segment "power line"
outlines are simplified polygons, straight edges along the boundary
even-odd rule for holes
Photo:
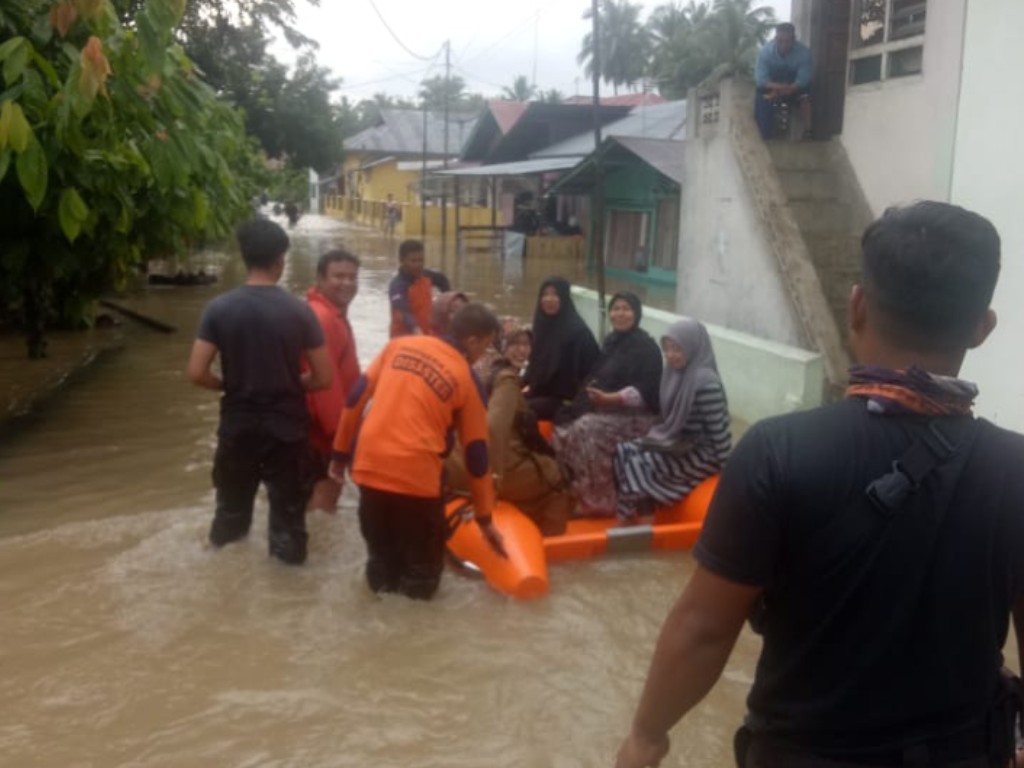
[[[432,61],[436,59],[437,53],[433,56],[425,56],[418,54],[413,51],[397,36],[383,16],[373,0],[367,0],[383,25],[398,45],[403,49],[411,56],[422,61]]]
[[[404,73],[398,73],[391,70],[393,74],[389,76],[374,79],[355,83],[344,83],[335,90],[342,91],[346,91],[368,86],[392,81],[402,79],[418,85],[420,80],[413,79],[418,75],[424,75],[430,72],[433,68],[433,63],[427,67]]]

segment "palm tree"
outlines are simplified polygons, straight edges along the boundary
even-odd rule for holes
[[[599,11],[599,74],[602,80],[611,84],[616,94],[620,85],[632,87],[642,79],[647,69],[647,61],[650,49],[650,38],[648,30],[640,21],[641,4],[622,0],[601,0]],[[593,76],[594,52],[593,33],[587,33],[583,38],[581,51],[577,58],[579,63],[584,64],[587,76]],[[593,18],[590,9],[583,14],[585,19]]]
[[[520,75],[515,78],[512,87],[504,86],[502,97],[505,100],[523,102],[529,101],[536,95],[538,90],[536,86],[531,84],[525,75]]]
[[[464,79],[456,75],[447,79],[443,76],[438,75],[421,81],[421,89],[418,94],[421,100],[420,104],[425,106],[428,110],[442,110],[447,101],[449,108],[454,108],[462,102],[466,85]]]
[[[766,41],[775,20],[773,9],[766,7],[752,8],[753,0],[716,0],[709,9],[709,3],[691,0],[685,7],[672,3],[658,7],[651,15],[648,26],[653,42],[650,75],[658,84],[660,92],[668,98],[683,98],[689,89],[706,81],[713,81],[730,74],[751,76],[759,47]]]

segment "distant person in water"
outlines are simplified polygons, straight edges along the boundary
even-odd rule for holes
[[[488,433],[487,414],[479,386],[469,367],[494,341],[498,325],[496,317],[480,304],[467,304],[453,317],[450,336],[443,338],[425,335],[393,339],[371,364],[350,395],[335,438],[331,475],[340,482],[347,466],[360,490],[359,518],[368,553],[365,576],[373,592],[398,592],[415,599],[430,599],[437,590],[442,575],[448,530],[442,494],[443,464],[455,433],[463,450],[468,483],[481,532],[495,550],[503,552],[501,537],[491,520],[494,492],[487,443]]]
[[[358,272],[360,264],[358,257],[342,249],[335,249],[322,254],[317,265],[317,284],[307,292],[307,299],[322,328],[333,373],[331,386],[326,389],[308,393],[306,400],[311,419],[310,440],[313,451],[315,478],[313,493],[308,506],[309,510],[320,509],[331,513],[335,513],[342,486],[327,475],[331,449],[339,419],[348,393],[360,375],[356,341],[347,317],[347,309],[358,290]]]
[[[284,208],[290,227],[294,227],[300,216],[299,207],[293,202],[288,202]]]
[[[329,387],[333,377],[322,330],[309,306],[277,286],[290,242],[282,227],[266,219],[254,219],[238,227],[237,238],[248,273],[247,283],[214,299],[205,307],[187,367],[188,377],[195,385],[223,393],[217,444],[212,477],[216,488],[216,509],[208,540],[217,548],[244,537],[251,527],[254,500],[260,481],[266,486],[269,500],[269,554],[289,564],[301,564],[307,557],[305,510],[311,487],[309,423],[304,393]],[[221,376],[210,369],[219,354]],[[309,364],[309,372],[302,373],[303,356]]]
[[[552,420],[557,412],[575,397],[600,354],[600,349],[592,333],[578,313],[572,300],[569,282],[562,277],[550,277],[541,284],[532,327],[533,343],[525,378],[527,402],[541,420]]]
[[[388,237],[393,237],[395,233],[396,225],[399,219],[400,213],[400,208],[398,204],[394,199],[393,194],[388,193],[385,205],[385,232]]]
[[[408,335],[428,334],[430,327],[430,318],[434,287],[443,292],[451,290],[450,282],[444,274],[425,268],[425,250],[422,242],[410,239],[402,242],[399,247],[399,269],[389,286],[389,296],[391,312],[390,338]]]

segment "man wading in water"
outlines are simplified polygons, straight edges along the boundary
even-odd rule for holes
[[[708,693],[721,674],[747,618],[764,637],[745,724],[736,737],[737,764],[745,768],[853,768],[857,766],[955,766],[962,768],[1007,767],[1014,753],[1013,714],[1018,699],[999,671],[1011,613],[1020,644],[1024,625],[1024,438],[970,416],[977,388],[956,378],[967,350],[982,344],[997,322],[989,306],[1000,267],[1000,238],[988,220],[960,208],[933,201],[888,211],[863,236],[863,283],[853,289],[850,302],[850,338],[857,362],[845,400],[816,410],[766,420],[752,427],[731,456],[694,553],[697,569],[665,622],[631,732],[618,754],[617,768],[657,766],[669,749],[667,731]]]
[[[278,287],[290,241],[281,226],[263,218],[241,224],[236,235],[249,275],[246,284],[213,299],[204,311],[186,372],[195,385],[223,393],[213,476],[216,491],[216,509],[208,540],[217,548],[245,536],[251,527],[254,498],[261,480],[266,486],[269,500],[269,554],[289,564],[301,564],[308,554],[304,512],[313,485],[305,392],[329,387],[333,374],[320,325],[309,306]],[[219,353],[223,378],[212,373],[211,366]],[[310,372],[301,373],[302,355],[306,355]]]

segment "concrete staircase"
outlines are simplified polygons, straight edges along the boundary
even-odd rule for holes
[[[847,312],[850,289],[860,278],[860,236],[870,217],[861,201],[850,169],[845,168],[846,162],[840,146],[834,142],[798,142],[781,141],[768,143],[768,148],[779,182],[788,201],[788,206],[799,229],[817,273],[826,301],[845,345],[848,324]]]

